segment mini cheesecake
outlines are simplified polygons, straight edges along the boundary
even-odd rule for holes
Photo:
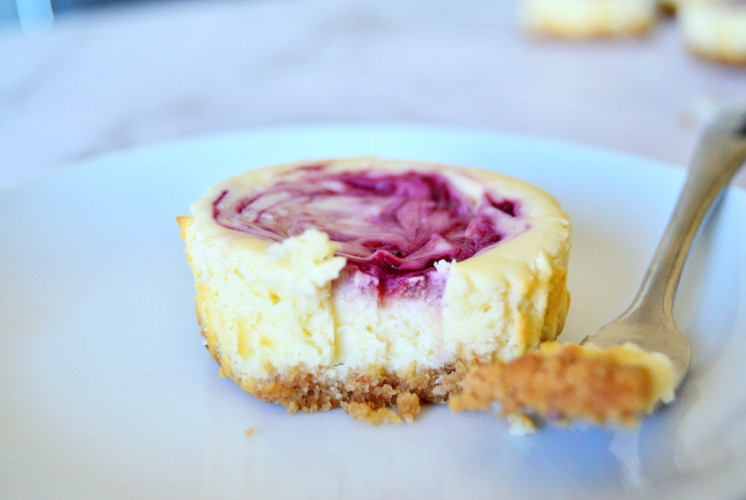
[[[682,38],[690,51],[700,57],[718,62],[736,65],[746,65],[746,0],[685,0],[680,2],[678,9],[678,21]]]
[[[504,414],[519,422],[515,417],[528,414],[540,417],[550,422],[565,422],[581,420],[597,424],[612,422],[624,425],[636,424],[641,417],[652,412],[658,403],[672,401],[674,394],[672,383],[673,373],[671,360],[661,353],[647,353],[632,343],[606,349],[601,349],[591,344],[580,345],[551,342],[542,343],[539,349],[510,362],[499,362],[472,367],[463,380],[463,391],[448,402],[453,411],[474,410],[487,410],[498,404]]]
[[[569,303],[566,276],[570,246],[570,221],[554,198],[534,186],[488,171],[429,164],[365,158],[298,163],[250,171],[211,188],[191,207],[192,215],[177,218],[196,284],[196,315],[209,350],[224,375],[261,400],[284,405],[289,412],[325,410],[341,406],[352,415],[373,423],[409,420],[417,414],[420,402],[445,402],[472,365],[515,359],[561,333]]]
[[[532,35],[573,39],[612,38],[641,35],[650,31],[656,22],[657,10],[655,0],[522,0],[520,6],[521,21],[525,29]]]

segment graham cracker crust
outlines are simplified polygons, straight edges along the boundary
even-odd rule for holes
[[[267,379],[259,380],[234,374],[229,366],[222,362],[220,351],[208,340],[207,348],[215,361],[221,366],[220,375],[231,379],[247,392],[262,401],[283,405],[290,414],[300,412],[309,413],[340,408],[353,417],[372,425],[379,425],[383,423],[410,423],[418,416],[421,403],[446,403],[449,395],[460,391],[460,383],[468,370],[468,365],[460,360],[437,369],[416,370],[408,374],[397,374],[386,372],[382,367],[368,367],[365,372],[353,372],[343,379],[324,379],[305,369],[296,367],[284,373],[274,375]]]
[[[591,358],[581,356],[581,347],[574,345],[567,345],[555,356],[542,356],[534,352],[508,363],[493,363],[472,367],[463,379],[463,392],[449,399],[449,406],[453,411],[474,410],[489,410],[494,403],[500,403],[504,415],[520,414],[526,412],[554,422],[560,423],[576,419],[583,419],[599,425],[613,420],[623,425],[632,425],[638,422],[639,417],[648,412],[655,403],[653,380],[650,372],[645,366],[622,364],[605,355]]]

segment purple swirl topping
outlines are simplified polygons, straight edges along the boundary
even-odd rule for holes
[[[322,166],[308,166],[282,174],[273,185],[263,191],[248,194],[224,190],[213,203],[213,219],[222,226],[271,241],[279,241],[301,234],[311,227],[325,232],[331,240],[340,243],[335,255],[347,258],[346,273],[362,272],[376,279],[380,292],[387,292],[411,278],[422,276],[434,270],[434,264],[441,260],[462,261],[527,227],[520,217],[518,203],[485,192],[478,204],[458,190],[443,176],[433,172],[408,171],[399,173],[371,171],[326,172]]]

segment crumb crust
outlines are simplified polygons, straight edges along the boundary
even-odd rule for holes
[[[626,425],[633,425],[639,421],[639,417],[650,411],[655,402],[653,376],[645,366],[624,364],[604,353],[590,357],[584,356],[581,346],[567,344],[555,355],[543,356],[538,352],[532,352],[509,363],[491,363],[472,367],[463,379],[463,391],[450,399],[449,406],[454,411],[477,410],[489,410],[495,402],[500,404],[502,412],[506,415],[528,412],[550,421],[559,422],[581,419],[600,425],[611,421]]]
[[[231,379],[244,390],[258,399],[266,402],[283,405],[289,414],[325,411],[340,407],[352,417],[372,425],[403,423],[411,423],[418,417],[422,403],[446,403],[450,394],[460,392],[461,381],[467,372],[469,365],[460,360],[437,369],[422,369],[403,374],[388,373],[381,367],[371,366],[360,372],[352,372],[343,379],[320,378],[316,371],[312,372],[304,368],[297,367],[261,380],[241,376],[232,372],[230,368],[223,360],[219,349],[209,340],[210,336],[206,335],[208,341],[206,347],[215,361],[220,365],[221,376]]]

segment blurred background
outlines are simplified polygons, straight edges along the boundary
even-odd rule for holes
[[[46,21],[54,15],[62,15],[96,7],[117,5],[118,4],[126,4],[145,3],[149,1],[170,1],[167,0],[49,0],[0,0],[0,12],[2,15],[1,20],[7,23],[14,22],[20,22],[23,17],[24,22],[32,22],[42,23]]]
[[[126,0],[0,0],[0,189],[80,160],[111,151],[199,135],[290,124],[383,122],[445,125],[535,135],[623,152],[685,167],[701,126],[722,107],[746,103],[746,65],[704,57],[685,42],[681,15],[650,0],[612,0],[631,8],[650,8],[651,18],[625,32],[577,32],[600,19],[586,16],[572,37],[547,21],[553,2],[580,2],[584,0],[490,0],[381,2],[370,0]],[[709,35],[739,44],[739,26],[746,26],[746,8],[728,13],[730,28],[713,23]],[[527,25],[527,6],[539,23]],[[622,12],[610,25],[627,18]],[[742,173],[736,181],[746,187]]]

